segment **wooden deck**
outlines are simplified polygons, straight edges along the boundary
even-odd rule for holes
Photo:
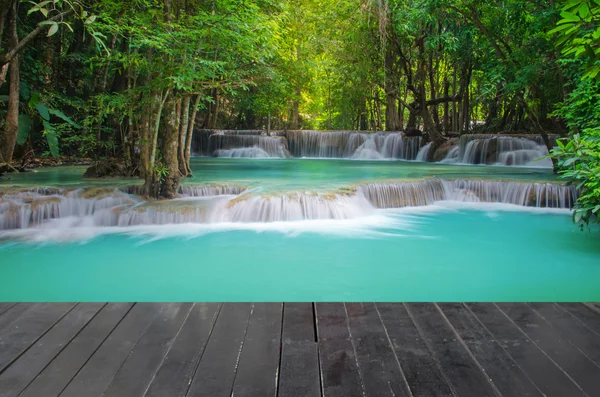
[[[240,396],[244,397],[381,396],[467,396],[471,397],[502,396],[600,396],[600,307],[592,304],[511,304],[281,303],[108,303],[0,304],[0,397],[115,397]]]

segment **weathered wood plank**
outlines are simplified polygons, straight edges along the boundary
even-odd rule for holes
[[[125,317],[85,364],[61,394],[61,397],[79,397],[83,396],[90,397],[101,396],[142,335],[160,311],[162,304],[154,303],[138,303],[128,312]]]
[[[562,371],[507,318],[492,304],[469,304],[467,306],[488,331],[517,364],[546,396],[581,396],[586,394]]]
[[[277,389],[277,376],[279,367],[283,312],[283,303],[255,303],[253,308],[245,338],[233,389],[233,396],[258,397],[275,396]]]
[[[574,347],[570,342],[561,337],[559,333],[555,330],[528,306],[523,303],[505,303],[497,305],[504,314],[511,319],[520,330],[525,334],[541,349],[554,360],[555,364],[559,366],[565,372],[570,375],[573,380],[579,384],[584,391],[591,395],[600,390],[600,368],[591,360],[585,355]]]
[[[528,305],[556,330],[560,333],[560,335],[569,341],[593,361],[596,365],[600,365],[600,339],[596,333],[580,322],[573,318],[571,314],[567,312],[556,304],[538,303],[533,303]]]
[[[583,324],[600,337],[600,315],[597,311],[593,310],[588,306],[580,303],[560,303],[559,306],[566,311],[572,315],[575,319]]]
[[[128,397],[143,396],[147,389],[166,354],[192,307],[193,303],[169,303],[163,309],[138,342],[110,383],[104,393],[102,397]]]
[[[466,307],[460,303],[438,304],[442,311],[466,345],[475,358],[481,365],[496,387],[503,396],[544,396],[534,384],[520,369],[512,359],[483,327]]]
[[[19,397],[57,397],[85,363],[119,323],[132,307],[132,303],[108,303],[86,326],[34,380],[23,392]]]
[[[313,303],[284,303],[283,324],[283,342],[298,341],[315,341],[315,329],[313,307]]]
[[[236,367],[245,337],[252,306],[250,303],[225,303],[221,310],[205,351],[193,379],[187,397],[194,397],[230,397],[236,372]]]
[[[221,304],[217,303],[196,303],[192,309],[182,328],[170,349],[144,397],[184,397],[187,392],[194,373],[204,352],[215,323]]]
[[[347,318],[344,303],[317,303],[316,307],[317,321],[317,336],[319,343],[319,355],[323,393],[324,397],[348,397],[364,395],[364,385],[361,379],[354,349],[350,337]]]
[[[85,304],[79,304],[72,310],[68,313],[34,344],[4,371],[0,376],[0,397],[16,397],[45,367],[81,330],[98,312],[105,305],[101,303],[87,303]]]
[[[0,316],[1,316],[7,311],[17,304],[16,302],[0,302]]]
[[[389,336],[412,394],[415,397],[444,396],[453,396],[452,392],[440,369],[439,364],[431,354],[429,350],[403,304],[399,303],[377,303],[376,306],[385,328]]]
[[[317,397],[321,396],[318,350],[318,343],[310,341],[292,341],[283,343],[282,347],[279,377],[278,397]]]
[[[455,333],[434,304],[407,304],[407,309],[413,320],[423,336],[429,349],[439,362],[447,378],[456,394],[460,396],[474,395],[479,396],[499,396],[498,392],[482,370],[480,365],[465,347],[463,342]]]
[[[19,303],[6,310],[0,317],[0,333],[4,332],[5,329],[9,327],[26,312],[37,309],[45,305],[43,303]]]
[[[367,395],[380,396],[410,396],[410,392],[390,341],[384,329],[376,309],[373,303],[345,303],[348,318],[350,333],[356,353],[358,365]]]
[[[0,373],[4,372],[7,367],[49,330],[76,305],[73,303],[55,303],[36,307],[35,309],[26,311],[22,315],[0,334]]]

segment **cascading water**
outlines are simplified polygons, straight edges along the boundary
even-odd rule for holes
[[[184,198],[166,201],[144,202],[137,197],[117,190],[97,189],[83,190],[41,189],[6,193],[0,196],[0,230],[21,229],[40,227],[51,221],[53,227],[61,227],[59,221],[64,221],[63,227],[92,226],[124,226],[185,223],[257,222],[291,221],[321,219],[350,219],[371,214],[375,208],[394,208],[424,206],[447,200],[456,201],[499,203],[545,208],[571,208],[578,194],[574,187],[550,183],[472,180],[446,180],[434,178],[426,180],[360,184],[353,188],[338,192],[323,194],[309,192],[262,195],[250,192],[244,192],[244,188],[236,185],[184,187],[180,190]]]
[[[505,136],[472,134],[461,136],[459,145],[452,148],[442,163],[478,164],[537,167],[552,168],[552,163],[550,159],[544,159],[537,161],[549,153],[540,136]]]
[[[419,149],[419,151],[415,159],[417,161],[425,162],[427,159],[432,143],[430,143],[432,142],[428,143]]]
[[[209,151],[218,157],[251,157],[249,158],[264,157],[286,158],[290,157],[289,153],[286,148],[286,138],[255,135],[248,135],[216,134],[209,137]]]

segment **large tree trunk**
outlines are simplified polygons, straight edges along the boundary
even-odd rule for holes
[[[194,127],[196,119],[198,107],[201,97],[200,95],[196,95],[196,97],[192,106],[192,113],[189,122],[186,137],[185,150],[185,154],[186,175],[191,175],[192,173],[190,162],[191,156],[191,147],[193,139],[193,135]]]
[[[161,179],[160,196],[166,198],[172,198],[176,196],[179,185],[180,174],[179,173],[178,148],[179,140],[179,115],[177,111],[177,101],[174,94],[167,101],[164,108],[164,121],[162,131],[162,145],[161,150],[164,160],[164,165],[167,169],[168,173]]]
[[[17,137],[19,125],[18,123],[19,113],[19,85],[20,81],[19,70],[19,56],[15,55],[10,62],[9,71],[9,99],[6,120],[5,119],[4,135],[1,141],[2,157],[5,162],[11,163]],[[15,49],[18,43],[17,22],[17,1],[13,1],[12,7],[9,13],[9,24],[8,35],[9,49]]]
[[[190,107],[191,97],[190,95],[185,95],[181,103],[181,123],[179,129],[179,142],[178,149],[179,171],[182,176],[187,176],[187,170],[185,158],[186,144],[187,133],[189,124]]]
[[[155,169],[156,159],[156,151],[158,140],[158,135],[163,107],[170,94],[168,89],[164,94],[159,91],[155,92],[152,96],[152,102],[149,108],[150,115],[147,119],[147,125],[142,128],[146,136],[141,139],[144,142],[142,150],[143,158],[142,157],[143,173],[145,181],[144,188],[145,195],[149,197],[158,197],[160,190],[158,176]]]

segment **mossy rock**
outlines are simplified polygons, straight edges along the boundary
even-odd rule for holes
[[[439,162],[443,160],[447,155],[450,150],[455,146],[459,144],[459,139],[457,138],[452,138],[440,145],[433,155],[432,161],[437,162]]]

